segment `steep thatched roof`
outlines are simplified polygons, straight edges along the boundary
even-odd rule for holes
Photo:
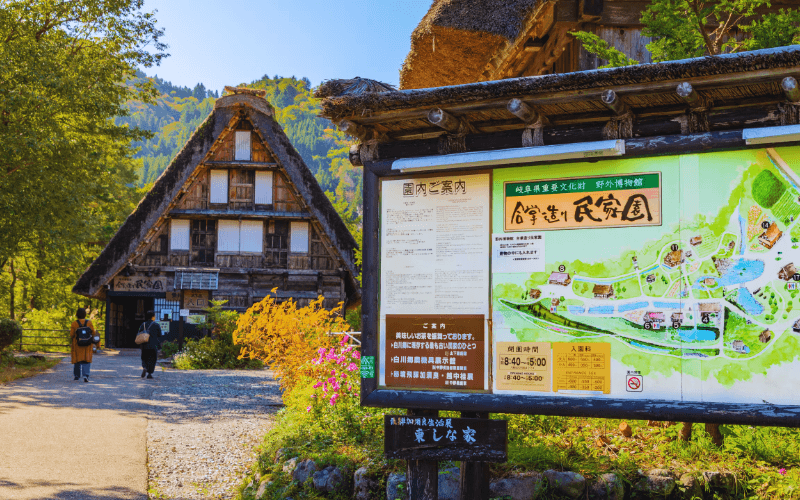
[[[530,77],[524,77],[501,80],[414,90],[403,90],[373,94],[351,95],[327,98],[322,103],[322,115],[335,122],[350,117],[358,123],[361,116],[370,115],[373,121],[383,113],[394,110],[453,106],[464,108],[476,103],[497,99],[555,96],[562,100],[566,93],[586,95],[588,91],[600,91],[607,88],[620,88],[627,85],[642,86],[649,83],[654,90],[657,83],[704,79],[724,75],[753,73],[764,70],[779,69],[795,70],[800,64],[800,45],[779,48],[650,64]],[[671,104],[680,101],[671,87],[669,90],[650,91],[627,96],[629,104],[634,107]],[[544,101],[540,109],[546,116],[558,115],[563,105],[554,102],[552,111]],[[600,103],[591,102],[582,110],[576,108],[573,112],[594,110]],[[741,99],[742,92],[730,94],[730,99]],[[714,98],[721,101],[729,98],[721,92]],[[514,117],[503,110],[509,119]]]
[[[446,85],[453,85],[477,81],[488,63],[499,49],[525,35],[524,29],[525,21],[534,11],[540,0],[434,0],[431,8],[411,35],[411,49],[401,69],[400,84],[401,89],[412,89]]]
[[[100,299],[106,294],[103,286],[125,267],[131,258],[146,242],[147,235],[159,220],[169,216],[170,206],[189,182],[194,171],[206,158],[211,148],[225,130],[243,116],[251,122],[255,131],[269,148],[308,208],[309,212],[333,246],[347,270],[346,291],[350,300],[359,300],[360,294],[354,258],[357,243],[308,168],[274,117],[274,110],[264,98],[250,92],[236,92],[218,99],[211,114],[194,132],[187,142],[97,258],[81,276],[73,289],[73,293]]]
[[[379,81],[358,77],[351,79],[340,79],[328,80],[322,83],[316,90],[314,94],[316,98],[323,98],[346,95],[361,95],[367,93],[376,93],[396,90],[393,86]]]

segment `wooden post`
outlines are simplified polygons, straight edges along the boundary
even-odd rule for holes
[[[438,500],[438,461],[432,460],[407,460],[407,476],[408,496],[409,500]],[[435,417],[439,415],[437,410],[430,410],[408,409],[408,415],[417,416]]]
[[[800,102],[800,88],[798,88],[798,83],[796,79],[790,76],[784,78],[781,82],[781,87],[788,101],[795,103]]]
[[[488,462],[470,462],[462,461],[460,467],[460,500],[488,500],[490,496],[490,468]],[[489,419],[489,412],[461,412],[461,418],[474,418]]]

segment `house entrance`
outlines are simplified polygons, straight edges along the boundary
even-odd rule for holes
[[[153,310],[155,297],[119,296],[111,296],[109,300],[106,341],[107,347],[122,348],[133,348],[138,347],[134,342],[138,329],[145,320],[145,315],[148,310]]]

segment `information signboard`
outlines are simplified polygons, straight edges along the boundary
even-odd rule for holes
[[[365,268],[377,267],[375,303],[364,305],[371,322],[364,325],[365,355],[376,355],[375,380],[364,379],[364,404],[398,407],[591,415],[800,425],[800,377],[800,146],[530,166],[495,167],[491,170],[378,176],[365,190],[375,194],[377,242],[365,241]]]

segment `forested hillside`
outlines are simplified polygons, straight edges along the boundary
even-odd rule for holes
[[[317,178],[324,190],[331,193],[337,202],[344,204],[354,212],[351,216],[361,212],[352,204],[361,202],[361,171],[352,167],[347,160],[347,141],[343,134],[339,133],[328,120],[318,117],[319,105],[311,95],[310,82],[306,79],[271,77],[266,75],[246,86],[266,90],[266,97],[276,109],[276,116],[293,144]],[[160,94],[156,103],[149,105],[135,101],[130,103],[130,116],[119,118],[119,122],[150,131],[155,135],[152,139],[134,143],[139,150],[135,157],[141,162],[138,172],[139,186],[146,186],[154,182],[197,127],[210,113],[219,94],[208,90],[199,82],[193,89],[175,86],[170,82],[155,77],[151,79]],[[138,80],[148,78],[142,73],[138,73]]]

